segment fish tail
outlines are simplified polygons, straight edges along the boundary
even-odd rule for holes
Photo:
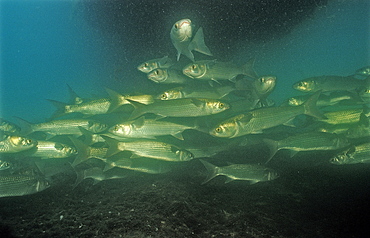
[[[263,141],[267,146],[269,149],[269,153],[270,151],[268,159],[265,163],[266,164],[271,161],[271,160],[279,149],[278,145],[278,141],[276,141],[269,139],[265,138],[267,139],[263,139]]]
[[[78,139],[71,136],[69,136],[69,138],[75,146],[78,152],[78,153],[75,159],[71,165],[73,167],[75,167],[79,164],[87,160],[88,160],[89,156],[89,148],[85,143]]]
[[[146,105],[129,99],[126,100],[130,102],[130,104],[134,106],[134,110],[128,119],[128,120],[132,120],[139,117],[140,116],[146,113],[142,110],[144,109]]]
[[[108,113],[115,111],[118,107],[120,107],[122,103],[121,103],[123,96],[115,91],[108,88],[105,88],[106,92],[109,94],[111,101],[109,108],[107,112]]]
[[[17,118],[20,123],[21,133],[23,135],[27,135],[33,132],[32,125],[33,127],[33,124],[19,117],[14,117]]]
[[[318,109],[316,105],[318,99],[321,93],[321,90],[315,93],[305,102],[302,105],[304,109],[304,114],[320,119],[326,119],[326,118]]]
[[[107,157],[107,158],[120,152],[122,151],[120,149],[119,151],[118,145],[119,141],[116,140],[107,136],[102,136],[109,147],[108,149],[105,157]]]
[[[218,173],[219,167],[216,166],[204,160],[200,159],[200,160],[206,169],[207,171],[207,175],[206,179],[202,182],[202,185],[206,183],[218,175]]]
[[[258,76],[254,69],[255,58],[253,58],[249,60],[243,67],[243,74],[254,79],[257,79],[258,77]]]
[[[200,27],[194,37],[192,41],[189,45],[189,49],[190,53],[193,49],[194,50],[206,55],[213,56],[209,49],[206,45],[204,39],[203,29],[204,28]]]
[[[57,110],[52,114],[51,118],[55,118],[63,116],[67,114],[65,110],[66,110],[66,105],[68,104],[54,100],[48,99],[46,99],[50,102],[55,106]]]

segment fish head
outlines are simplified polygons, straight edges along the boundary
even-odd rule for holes
[[[147,77],[152,81],[158,83],[165,81],[168,77],[168,73],[166,69],[159,69],[159,68],[154,70],[149,73],[148,73]]]
[[[233,136],[237,134],[238,129],[237,124],[236,122],[226,122],[218,125],[210,130],[209,134],[216,137],[228,138],[232,138]]]
[[[274,76],[262,76],[254,81],[255,88],[259,94],[264,94],[271,92],[275,87],[276,83],[276,77]]]
[[[181,88],[174,88],[176,89],[171,89],[164,92],[157,97],[158,99],[163,100],[170,100],[174,99],[183,98],[183,94],[181,90]]]
[[[105,131],[108,127],[108,125],[107,124],[94,121],[89,121],[88,123],[87,130],[92,132],[95,133],[99,133]]]
[[[178,157],[180,161],[189,161],[193,159],[194,159],[194,155],[190,152],[186,150],[180,149],[179,149],[175,151],[176,156]]]
[[[170,33],[171,39],[174,41],[183,42],[190,41],[192,37],[192,33],[193,29],[192,23],[190,19],[183,19],[178,21],[173,25],[173,26]]]
[[[355,151],[355,146],[351,146],[351,147],[341,152],[330,159],[330,163],[338,165],[347,164],[351,163],[352,159],[353,161],[354,159],[353,155]]]
[[[45,190],[45,189],[50,187],[50,183],[45,179],[46,178],[40,177],[37,181],[35,185],[35,190],[38,192]]]
[[[55,143],[55,146],[54,146],[56,150],[60,152],[62,154],[68,157],[73,155],[77,155],[77,150],[74,148],[68,145],[67,145],[60,143]]]
[[[288,99],[288,105],[293,106],[298,106],[304,103],[304,99],[303,101],[302,98],[294,97],[292,97]]]
[[[8,138],[11,144],[15,147],[19,147],[24,149],[28,148],[32,148],[36,146],[37,145],[37,141],[28,138],[16,136],[9,136],[9,138]]]
[[[109,132],[115,135],[120,136],[126,136],[130,135],[133,129],[131,124],[117,124],[109,129]]]
[[[206,74],[207,69],[207,65],[204,63],[191,63],[183,68],[183,74],[191,78],[200,78]]]
[[[314,91],[316,84],[315,80],[306,79],[308,80],[303,80],[296,83],[293,86],[294,89],[304,92],[310,92]]]
[[[8,169],[12,167],[12,164],[9,162],[8,161],[0,160],[0,170],[4,170]]]
[[[226,110],[230,108],[230,105],[227,103],[216,100],[206,100],[205,105],[205,106],[207,109],[211,114],[215,114]]]
[[[157,68],[158,68],[158,64],[155,62],[151,62],[147,61],[149,62],[145,62],[141,64],[137,67],[138,70],[144,73],[148,73]]]

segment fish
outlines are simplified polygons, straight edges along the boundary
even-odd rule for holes
[[[16,153],[28,150],[37,146],[37,141],[29,138],[18,136],[6,136],[4,140],[0,141],[0,154],[7,153]]]
[[[349,109],[326,112],[324,113],[325,119],[320,119],[318,120],[329,124],[336,124],[334,125],[341,124],[349,124],[358,123],[360,120],[361,115],[365,112],[363,108],[351,108]]]
[[[195,126],[189,126],[172,122],[160,120],[151,119],[147,119],[143,116],[135,120],[115,125],[107,131],[117,136],[128,138],[144,138],[155,139],[156,136],[171,135],[181,140],[184,140],[182,133],[184,130],[191,129],[195,129]]]
[[[219,113],[224,111],[230,108],[229,104],[226,103],[219,100],[192,98],[184,98],[180,99],[159,101],[148,105],[144,105],[134,101],[129,100],[135,108],[128,120],[131,120],[141,116],[147,113],[153,113],[162,117],[194,117],[205,116]]]
[[[154,70],[159,68],[162,69],[166,69],[170,67],[174,64],[171,59],[167,56],[163,56],[165,57],[161,58],[149,60],[141,64],[137,67],[138,70],[144,73],[148,73]]]
[[[37,173],[33,170],[28,170],[28,171],[10,174],[6,174],[0,173],[0,197],[5,197],[20,196],[32,194],[42,191],[50,187],[49,182],[39,173]]]
[[[370,142],[365,142],[367,143],[362,143],[358,145],[353,145],[347,149],[339,153],[332,158],[330,159],[330,163],[338,165],[351,164],[366,163],[370,163]]]
[[[170,37],[173,44],[177,51],[177,61],[179,61],[181,54],[187,56],[191,61],[195,62],[194,56],[192,52],[194,50],[206,55],[213,56],[209,49],[205,44],[204,39],[203,29],[204,28],[200,27],[193,38],[193,25],[190,19],[183,19],[176,22],[172,27],[170,33]]]
[[[92,158],[95,158],[101,160],[105,162],[106,160],[106,155],[108,151],[108,148],[104,147],[95,147],[89,146],[80,140],[71,136],[69,137],[72,142],[77,150],[77,155],[74,160],[72,164],[71,163],[72,167],[75,167],[80,164]]]
[[[1,159],[0,160],[0,171],[10,169],[12,167],[12,163],[8,161]]]
[[[161,69],[159,68],[154,70],[147,74],[148,79],[156,83],[165,84],[184,84],[189,83],[191,79],[182,74],[182,72],[178,70],[174,69]]]
[[[267,97],[272,93],[275,88],[276,84],[276,76],[266,75],[258,78],[254,80],[252,86],[253,84],[252,97],[253,99],[258,101],[257,103],[261,106],[268,106],[269,104],[267,101]]]
[[[365,84],[365,80],[357,79],[351,76],[345,76],[347,77],[339,76],[334,76],[330,75],[328,76],[323,76],[313,77],[305,79],[293,84],[293,88],[299,91],[306,92],[316,92],[321,90],[322,92],[335,91],[354,91],[359,88],[363,87]]]
[[[38,140],[35,148],[29,151],[28,151],[27,155],[31,157],[39,157],[42,159],[46,159],[67,158],[77,154],[77,150],[74,148],[68,145],[62,143],[50,141],[46,141]]]
[[[79,128],[81,127],[91,132],[95,133],[99,133],[104,131],[108,128],[107,124],[99,122],[95,120],[87,119],[71,119],[53,120],[46,122],[35,124],[28,122],[23,119],[17,117],[23,124],[22,133],[26,135],[37,131],[44,132],[47,136],[47,140],[57,135],[77,135],[79,136],[83,134]]]
[[[287,149],[293,152],[292,154],[293,156],[296,152],[307,151],[317,151],[321,150],[323,151],[340,149],[350,145],[350,143],[346,137],[332,133],[318,132],[309,132],[305,133],[302,133],[290,136],[281,140],[276,141],[269,139],[262,139],[267,144],[270,149],[270,156],[266,163],[270,161],[276,153],[278,151],[282,149]]]
[[[365,113],[362,113],[360,116],[360,121],[351,127],[347,130],[346,135],[349,138],[353,138],[370,137],[370,118],[365,115]]]
[[[295,107],[286,106],[284,107],[272,107],[256,109],[249,112],[244,113],[225,120],[214,127],[210,130],[209,134],[216,137],[222,137],[231,138],[238,137],[243,135],[252,134],[257,134],[262,133],[263,130],[280,125],[283,125],[297,116],[303,114],[322,119],[326,118],[321,113],[317,108],[315,104],[321,92],[319,91],[311,96],[305,103],[299,106]]]
[[[164,100],[170,100],[182,98],[194,98],[215,99],[220,99],[224,97],[234,90],[236,90],[235,87],[231,86],[220,86],[222,87],[202,88],[179,87],[164,91],[157,97],[157,99]]]
[[[239,75],[245,75],[252,78],[258,78],[253,68],[254,63],[254,59],[249,60],[244,66],[239,66],[230,62],[221,62],[217,60],[206,60],[194,62],[189,64],[183,68],[183,74],[191,78],[199,80],[214,81],[218,82],[220,80],[228,80],[233,82],[237,81],[234,79]]]
[[[109,147],[106,157],[109,157],[122,151],[131,151],[132,153],[131,158],[144,157],[161,160],[168,161],[178,162],[185,161],[191,161],[194,157],[189,151],[185,150],[173,145],[167,143],[156,141],[143,140],[128,142],[120,142],[114,139],[104,136],[105,139]]]
[[[147,94],[141,95],[124,95],[120,94],[113,90],[106,88],[106,90],[108,93],[112,101],[111,100],[111,105],[107,112],[111,112],[114,111],[118,108],[123,105],[131,105],[131,104],[129,100],[137,102],[145,105],[153,103],[155,101],[154,96],[150,95],[145,95]]]
[[[279,177],[279,174],[275,171],[262,165],[254,164],[234,164],[226,166],[220,167],[214,165],[204,160],[200,159],[202,163],[207,170],[207,176],[205,180],[204,180],[202,184],[206,183],[217,176],[222,175],[227,176],[225,183],[228,183],[235,180],[246,180],[253,184],[264,181],[270,181],[275,179]]]
[[[101,99],[97,99],[86,101],[84,101],[78,104],[69,104],[53,100],[48,99],[48,101],[52,103],[57,109],[57,110],[52,116],[52,118],[56,118],[59,117],[73,113],[80,113],[84,115],[85,116],[90,116],[109,113],[108,112],[111,105],[111,99],[109,98],[99,98]]]
[[[15,134],[20,133],[20,127],[2,118],[0,118],[0,132],[4,132],[8,134]]]
[[[354,104],[361,104],[361,98],[355,94],[351,92],[346,91],[334,92],[329,92],[328,96],[325,94],[321,94],[316,104],[318,107],[331,106],[339,104],[343,104],[344,102],[348,102]],[[292,97],[287,100],[287,104],[291,106],[297,106],[302,104],[308,99],[310,95],[302,95],[300,96],[296,96]]]
[[[368,76],[370,75],[370,66],[367,66],[363,67],[355,71],[356,76],[357,75]]]
[[[116,167],[133,171],[151,174],[161,174],[169,172],[171,169],[168,162],[163,161],[149,158],[142,157],[140,158],[134,158],[134,159],[121,156],[120,157],[110,158],[106,160],[106,165],[103,171],[106,171]]]
[[[95,185],[100,182],[106,180],[116,179],[120,179],[128,177],[130,175],[130,171],[118,168],[114,168],[110,170],[106,171],[103,171],[103,169],[98,167],[93,167],[83,170],[77,172],[77,178],[75,182],[74,187],[75,187],[79,184],[85,179],[86,179],[90,178],[94,180],[93,185]]]

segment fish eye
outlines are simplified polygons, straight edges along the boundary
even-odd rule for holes
[[[214,130],[218,133],[220,133],[222,130],[222,128],[220,127],[218,127]]]
[[[149,65],[150,64],[146,63],[145,62],[144,67],[148,67]]]
[[[219,108],[222,108],[220,109],[224,108],[225,104],[223,103],[219,103]]]
[[[193,70],[194,70],[198,67],[194,64],[191,66]]]
[[[174,26],[177,30],[179,26],[179,25],[177,22]]]
[[[162,94],[161,97],[163,99],[167,99],[167,95],[166,94]]]
[[[23,144],[31,144],[32,142],[32,140],[31,139],[27,139],[23,142],[26,142]]]

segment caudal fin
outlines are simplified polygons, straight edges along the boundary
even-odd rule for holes
[[[50,102],[55,106],[57,110],[52,114],[51,118],[55,118],[63,116],[67,114],[66,112],[66,108],[67,104],[62,102],[56,101],[57,100],[46,99]]]
[[[195,50],[196,51],[206,55],[213,56],[209,49],[206,45],[204,41],[204,36],[202,27],[200,27],[194,37],[192,41],[189,45],[189,51]]]
[[[89,159],[89,146],[88,146],[80,140],[71,136],[69,138],[75,146],[78,152],[78,153],[75,159],[71,165],[73,167],[74,167],[83,162]]]
[[[253,58],[249,60],[243,67],[243,74],[254,79],[257,79],[258,77],[258,76],[254,69],[255,58]]]
[[[316,105],[316,103],[321,93],[321,90],[315,93],[302,105],[304,109],[304,114],[320,119],[326,119],[326,118],[319,110]]]
[[[200,162],[202,162],[202,163],[205,167],[207,171],[207,175],[206,179],[201,183],[204,184],[206,183],[218,175],[218,173],[219,167],[216,166],[208,162],[201,159],[200,158]]]

